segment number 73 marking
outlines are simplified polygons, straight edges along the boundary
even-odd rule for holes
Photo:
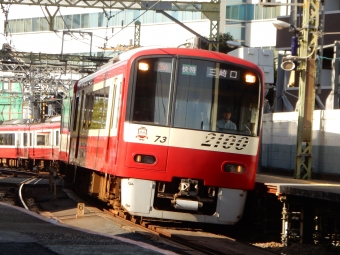
[[[167,137],[165,136],[161,137],[163,136],[156,136],[156,139],[153,141],[155,142],[159,141],[161,143],[165,143],[167,139]]]

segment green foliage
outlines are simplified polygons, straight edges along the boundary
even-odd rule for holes
[[[228,41],[232,41],[234,40],[232,35],[229,33],[221,33],[219,36],[219,52],[223,53],[227,53],[235,49],[236,48],[229,47],[226,42]],[[208,50],[209,49],[209,45],[206,43],[202,41],[201,44],[201,48],[204,49]]]

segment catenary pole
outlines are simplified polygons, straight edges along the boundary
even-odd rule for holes
[[[297,145],[296,150],[296,164],[294,178],[299,179],[312,179],[312,145],[313,123],[313,115],[315,100],[316,63],[316,59],[318,43],[319,16],[320,0],[304,0],[303,9],[303,16],[302,27],[300,31],[301,35],[299,42],[300,46],[299,51],[299,64],[298,68],[299,74],[299,88],[298,111]]]

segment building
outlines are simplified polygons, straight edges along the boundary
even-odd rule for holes
[[[193,36],[191,33],[160,14],[152,10],[147,11],[141,10],[110,10],[79,8],[61,8],[40,6],[12,5],[7,8],[4,4],[1,26],[6,23],[5,15],[8,10],[7,18],[8,26],[2,35],[1,41],[8,43],[17,50],[33,52],[60,53],[63,47],[63,53],[71,53],[88,54],[90,50],[90,37],[85,33],[65,34],[64,39],[64,45],[62,45],[62,31],[89,32],[93,33],[91,52],[97,53],[103,52],[103,48],[109,48],[119,45],[129,45],[134,38],[134,24],[137,20],[141,22],[141,33],[140,38],[142,46],[157,45],[178,46]],[[220,9],[220,33],[231,33],[235,40],[252,47],[286,49],[285,44],[290,37],[285,34],[281,37],[276,38],[276,29],[271,23],[279,17],[288,17],[292,8],[283,4],[301,0],[276,0],[271,2],[282,3],[282,6],[270,7],[258,3],[264,0],[221,0]],[[169,11],[170,15],[182,22],[191,29],[204,36],[209,37],[209,21],[202,13],[187,11]],[[327,14],[336,16],[340,10],[339,1],[325,1],[324,7]],[[55,16],[54,31],[50,31],[50,25],[47,19],[50,15]],[[326,26],[333,26],[329,21]],[[199,0],[196,2],[208,2]]]
[[[4,121],[14,119],[20,119],[24,116],[22,116],[22,112],[23,106],[22,108],[23,101],[22,86],[20,83],[16,83],[0,82],[0,124]]]
[[[3,5],[0,26],[2,26],[1,43],[8,43],[15,51],[48,53],[53,54],[73,54],[114,57],[118,53],[117,49],[119,45],[133,46],[135,37],[135,21],[141,22],[140,37],[140,46],[158,45],[178,47],[194,36],[191,32],[173,22],[163,15],[152,10],[121,10],[77,8],[54,7],[19,5]],[[220,33],[230,33],[235,40],[254,48],[275,49],[285,52],[290,50],[290,41],[291,35],[288,30],[277,31],[272,22],[278,19],[289,21],[289,16],[291,12],[291,7],[284,4],[296,1],[300,2],[304,0],[280,0],[270,1],[283,4],[273,7],[267,7],[258,2],[271,2],[263,0],[221,0],[219,29]],[[188,11],[166,11],[172,16],[200,35],[209,37],[210,31],[210,22],[203,13]],[[325,24],[326,32],[336,28],[337,22],[333,22],[334,17],[340,17],[340,1],[325,1],[324,8],[326,14]],[[323,63],[323,72],[321,86],[326,89],[331,87],[331,69],[330,61],[326,59]],[[297,87],[287,88],[292,95],[290,99],[295,108]],[[286,72],[284,86],[289,83],[290,74]],[[332,51],[324,50],[328,57],[332,57]],[[50,16],[54,17],[54,24],[48,21]],[[332,37],[325,37],[325,45],[329,43],[327,38]],[[330,43],[334,42],[335,36],[330,39]],[[322,96],[324,104],[327,96]],[[0,73],[0,83],[3,76]],[[81,77],[73,77],[78,80]]]
[[[62,49],[64,53],[90,54],[90,37],[85,33],[66,34],[62,44],[63,30],[80,31],[93,33],[91,52],[98,54],[103,53],[103,48],[111,48],[120,45],[129,45],[134,38],[134,22],[138,20],[141,24],[140,44],[144,46],[155,45],[177,46],[183,43],[188,39],[194,37],[191,33],[173,22],[161,14],[151,10],[147,11],[131,10],[110,10],[75,8],[60,8],[59,10],[54,7],[37,6],[17,5],[11,5],[7,14],[8,27],[2,37],[2,41],[8,43],[17,50],[31,52],[61,53]],[[274,48],[276,44],[276,31],[270,22],[280,15],[285,15],[281,7],[264,7],[259,4],[259,0],[222,0],[220,6],[220,33],[231,33],[235,40],[246,44],[252,47]],[[209,21],[201,12],[181,11],[173,11],[168,13],[202,36],[209,37]],[[50,25],[46,18],[50,15],[55,15],[54,31],[50,31]],[[5,21],[0,25],[4,25],[6,20],[3,14],[1,18]]]

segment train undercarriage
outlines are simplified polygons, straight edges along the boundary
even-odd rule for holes
[[[37,173],[40,171],[44,172],[45,171],[50,171],[51,167],[56,168],[58,172],[59,166],[59,162],[55,160],[32,159],[22,158],[15,158],[17,159],[9,158],[0,158],[0,167],[8,168],[12,169],[18,169],[31,171]]]
[[[68,181],[72,181],[82,193],[86,193],[104,202],[115,211],[123,211],[132,216],[138,216],[165,219],[182,220],[197,222],[202,222],[232,225],[239,221],[242,217],[244,204],[246,197],[246,191],[203,186],[203,180],[194,180],[186,178],[173,178],[172,182],[165,182],[145,180],[130,178],[121,178],[111,175],[103,173],[91,171],[80,167],[73,167],[68,172]]]

